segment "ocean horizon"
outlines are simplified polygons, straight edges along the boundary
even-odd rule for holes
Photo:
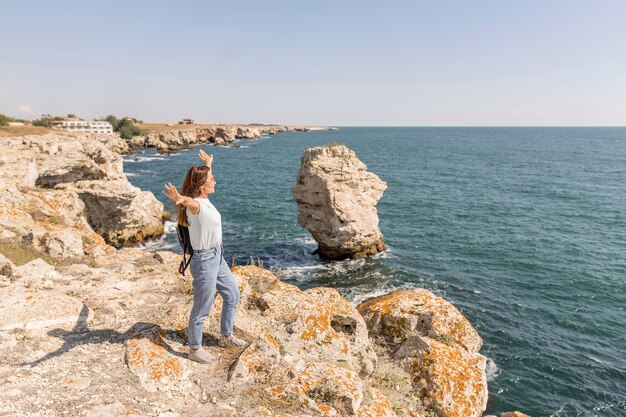
[[[337,131],[289,132],[239,142],[240,148],[202,145],[163,156],[150,149],[124,157],[124,170],[132,184],[151,192],[172,211],[173,206],[160,192],[167,181],[179,186],[189,166],[200,163],[196,148],[202,147],[215,156],[216,193],[209,197],[222,214],[226,259],[239,263],[260,261],[284,280],[303,289],[319,286],[334,287],[353,304],[396,289],[427,288],[452,303],[467,317],[485,341],[481,353],[488,358],[489,399],[486,414],[518,410],[533,416],[622,416],[626,414],[625,312],[626,298],[626,127],[506,126],[453,126],[357,127],[339,126]],[[377,206],[381,230],[389,250],[371,258],[335,262],[322,260],[312,254],[317,245],[308,232],[297,224],[297,207],[291,193],[305,148],[337,142],[345,144],[389,186]],[[167,222],[164,237],[142,244],[147,250],[179,250],[173,222]]]

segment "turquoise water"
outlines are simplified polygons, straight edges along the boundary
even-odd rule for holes
[[[482,353],[488,357],[490,398],[487,413],[518,410],[534,416],[626,416],[626,128],[343,128],[339,131],[278,134],[255,141],[241,141],[242,148],[208,147],[215,157],[216,194],[210,198],[223,215],[226,254],[241,263],[259,259],[289,282],[304,288],[321,285],[334,287],[353,302],[397,288],[425,287],[453,303],[466,315],[485,340]],[[308,232],[296,224],[297,208],[291,195],[303,151],[308,147],[335,142],[344,143],[389,186],[378,205],[380,227],[389,250],[373,259],[325,263],[310,254],[316,247]],[[180,184],[189,165],[198,163],[197,148],[169,156],[155,155],[153,151],[125,158],[124,166],[131,182],[165,200],[160,191],[164,181]],[[177,248],[171,223],[164,239],[145,244],[149,248]]]

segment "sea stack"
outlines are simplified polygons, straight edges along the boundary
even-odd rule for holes
[[[322,258],[333,259],[360,258],[373,255],[386,249],[378,224],[379,223],[376,205],[387,187],[386,183],[373,173],[366,171],[366,165],[359,160],[353,151],[340,144],[306,149],[301,159],[301,166],[292,193],[298,205],[298,223],[309,231],[318,244],[318,253]]]

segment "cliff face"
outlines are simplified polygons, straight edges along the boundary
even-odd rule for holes
[[[343,145],[334,145],[307,149],[301,158],[301,166],[292,192],[298,206],[298,223],[309,230],[319,246],[319,254],[324,258],[333,259],[358,258],[378,253],[386,248],[379,229],[376,205],[387,186],[378,176],[367,171],[365,166],[352,151]]]
[[[163,233],[162,217],[163,206],[150,192],[143,192],[129,183],[124,174],[120,153],[129,151],[126,143],[115,135],[86,135],[63,136],[50,134],[42,136],[30,136],[14,138],[2,138],[0,161],[1,166],[0,183],[4,188],[4,193],[13,196],[0,202],[0,207],[5,213],[8,209],[21,211],[20,218],[26,218],[35,213],[36,220],[58,224],[65,215],[83,218],[75,226],[88,233],[98,232],[111,245],[118,247],[136,243],[145,238],[158,236]],[[7,227],[17,233],[38,234],[37,230],[12,224],[8,221]],[[48,215],[35,211],[37,205],[32,199],[44,201]],[[11,203],[11,199],[21,201],[23,193],[31,196],[24,207]],[[69,206],[73,207],[70,214],[66,212]]]

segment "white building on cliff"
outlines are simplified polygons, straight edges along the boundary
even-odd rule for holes
[[[108,121],[88,121],[75,118],[69,118],[61,121],[50,121],[51,128],[62,130],[80,132],[105,133],[113,133],[113,127]]]

